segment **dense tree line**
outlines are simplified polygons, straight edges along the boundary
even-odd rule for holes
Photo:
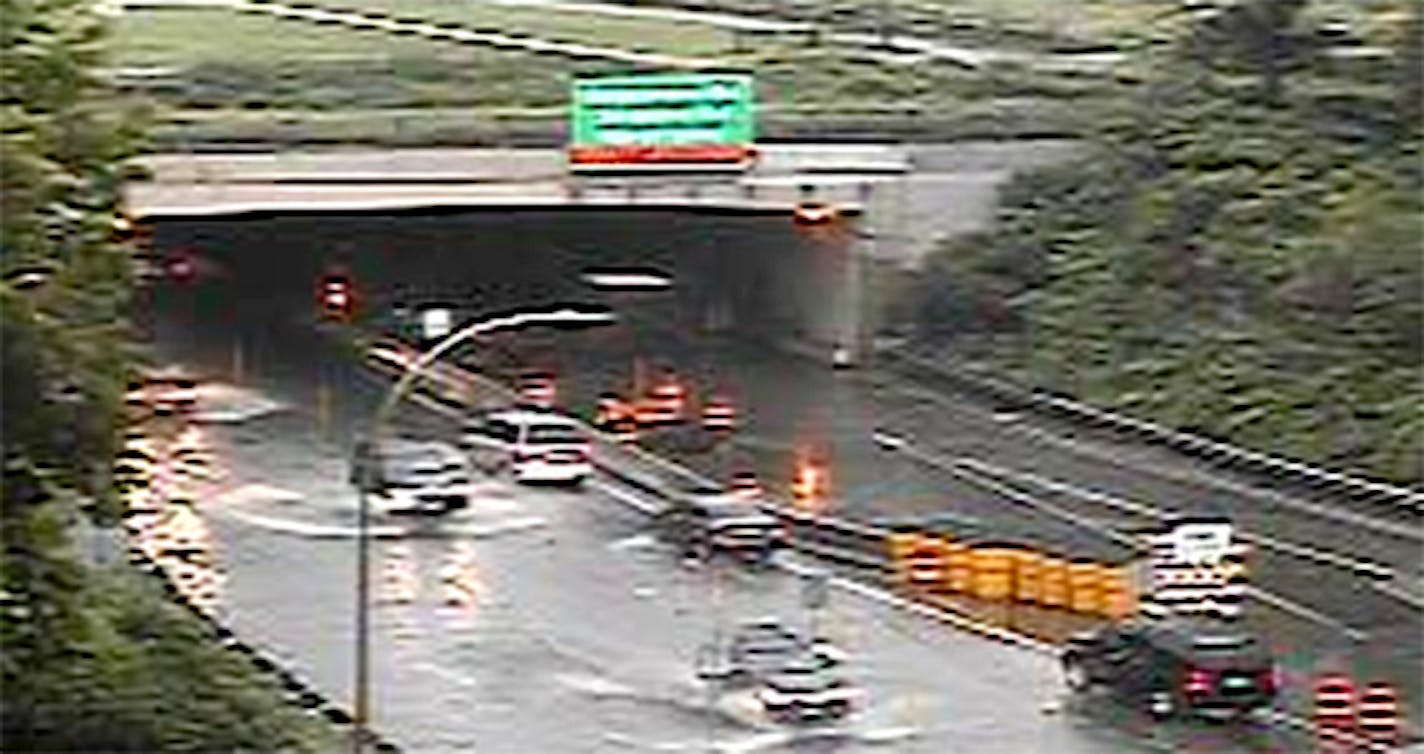
[[[1171,43],[1149,53],[1145,74],[1103,119],[1103,131],[1076,162],[1024,176],[1006,189],[994,230],[949,244],[934,256],[920,314],[921,331],[935,347],[988,363],[1033,384],[1264,450],[1412,484],[1421,480],[1424,436],[1424,187],[1421,183],[1421,32],[1418,5],[1406,3],[1379,17],[1377,46],[1341,47],[1309,19],[1306,0],[1253,0],[1189,25]]]
[[[0,177],[4,177],[0,213],[0,344],[3,348],[3,485],[0,491],[0,746],[4,751],[297,751],[317,749],[332,734],[282,703],[274,685],[216,645],[190,615],[164,601],[160,591],[124,566],[102,567],[80,560],[74,532],[113,523],[116,511],[110,476],[123,393],[139,356],[126,319],[130,288],[129,258],[112,237],[123,161],[139,144],[135,121],[97,74],[103,58],[103,25],[90,3],[73,0],[0,0]]]

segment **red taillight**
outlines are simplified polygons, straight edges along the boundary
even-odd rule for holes
[[[1213,680],[1213,675],[1211,671],[1200,668],[1191,668],[1186,677],[1185,688],[1188,693],[1205,693],[1211,691]]]
[[[1263,669],[1258,674],[1258,687],[1263,691],[1267,693],[1275,693],[1279,687],[1279,683],[1275,669]]]

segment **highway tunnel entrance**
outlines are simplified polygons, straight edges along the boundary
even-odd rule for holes
[[[218,216],[152,218],[154,255],[171,273],[161,278],[155,293],[211,327],[268,322],[279,327],[317,319],[316,285],[331,270],[342,270],[355,282],[362,321],[388,323],[396,310],[436,302],[454,305],[465,318],[516,308],[572,302],[606,304],[648,327],[725,336],[777,346],[800,345],[828,357],[838,344],[854,347],[861,324],[860,280],[853,233],[846,225],[797,225],[789,211],[667,208],[624,209],[486,207],[369,212],[263,212]],[[633,265],[656,268],[675,280],[669,293],[604,293],[593,290],[581,276],[589,267]],[[185,275],[171,275],[176,261]]]

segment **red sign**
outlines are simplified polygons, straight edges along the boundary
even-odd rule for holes
[[[652,164],[667,163],[739,163],[749,160],[754,151],[746,145],[651,145],[579,146],[570,147],[569,158],[571,163],[585,165]]]

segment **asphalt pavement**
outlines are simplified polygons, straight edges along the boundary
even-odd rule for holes
[[[690,567],[657,540],[645,516],[619,499],[630,493],[597,485],[588,491],[528,490],[497,481],[484,484],[470,512],[428,527],[381,520],[375,550],[374,725],[409,751],[816,751],[991,752],[1288,751],[1299,742],[1285,734],[1190,723],[1157,727],[1105,700],[1067,701],[1052,657],[961,633],[875,598],[837,591],[815,620],[852,658],[848,672],[865,694],[865,707],[843,725],[807,729],[785,728],[766,721],[746,692],[710,692],[692,676],[697,648],[741,619],[772,615],[797,623],[807,621],[797,577],[780,571],[748,571],[732,565]],[[297,425],[315,418],[290,409],[235,425],[209,427],[229,485],[205,509],[228,575],[225,611],[237,633],[274,651],[338,699],[350,693],[355,540],[348,535],[355,497],[344,485],[343,455]],[[448,582],[452,562],[463,572],[467,596],[451,599]],[[402,425],[402,433],[427,435],[428,421]]]
[[[1421,714],[1420,645],[1424,615],[1418,595],[1424,567],[1424,526],[1393,513],[1372,514],[1344,501],[1302,497],[1231,476],[1165,450],[1134,445],[1021,414],[1005,412],[881,372],[835,372],[821,365],[720,338],[691,339],[631,312],[634,332],[557,337],[524,348],[517,358],[471,357],[471,362],[497,373],[519,359],[551,368],[560,376],[560,396],[566,405],[585,412],[601,390],[630,391],[635,371],[650,376],[669,366],[697,399],[714,391],[732,397],[744,425],[729,442],[702,453],[703,443],[668,432],[645,443],[713,477],[726,479],[735,468],[756,468],[765,487],[786,490],[798,454],[821,459],[830,471],[832,491],[827,510],[859,520],[926,522],[970,536],[1025,538],[1071,554],[1112,559],[1122,552],[1104,533],[1148,526],[1163,512],[1227,514],[1252,541],[1251,579],[1260,596],[1247,610],[1250,623],[1267,636],[1302,681],[1327,670],[1347,670],[1363,678],[1385,678],[1398,686],[1417,720]],[[889,451],[873,439],[880,431],[912,442],[916,456]],[[1025,498],[1049,504],[1041,507],[1022,504]]]
[[[930,618],[910,613],[876,590],[836,590],[817,622],[852,655],[849,672],[866,694],[866,707],[843,725],[809,730],[785,729],[765,721],[744,693],[711,694],[693,679],[693,658],[702,643],[739,618],[771,614],[804,621],[798,578],[785,572],[692,567],[681,563],[655,538],[646,518],[627,503],[628,491],[597,485],[583,492],[519,488],[495,479],[483,484],[471,510],[430,528],[380,520],[375,551],[375,726],[409,751],[814,751],[995,752],[1298,751],[1306,744],[1291,733],[1188,722],[1158,726],[1106,699],[1068,700],[1058,680],[1053,657],[956,631]],[[221,610],[241,636],[272,651],[336,699],[350,695],[354,596],[353,493],[346,485],[347,438],[372,410],[381,385],[347,367],[314,336],[268,336],[264,352],[249,355],[243,384],[261,397],[260,411],[229,411],[230,421],[204,425],[222,480],[201,505],[227,577]],[[227,339],[168,333],[165,354],[216,374],[225,360]],[[401,434],[448,437],[449,422],[414,407],[397,421]]]

